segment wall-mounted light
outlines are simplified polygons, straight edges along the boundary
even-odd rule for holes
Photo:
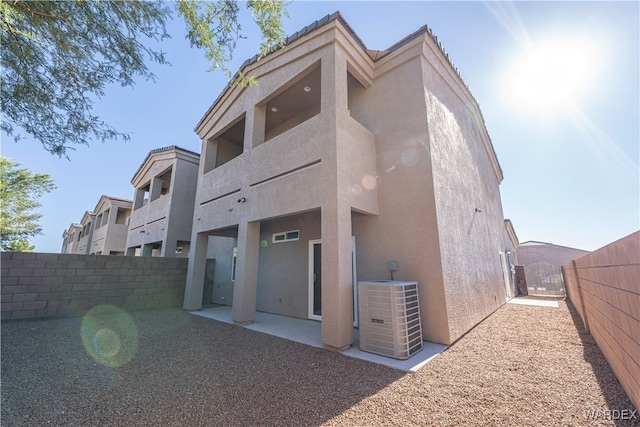
[[[278,112],[278,108],[274,106],[275,107],[271,107],[271,111],[274,112]]]
[[[311,88],[310,86],[306,86],[302,89],[306,92],[311,92]]]
[[[236,201],[239,203],[244,203],[246,202],[246,198],[244,197],[240,198]]]
[[[481,209],[476,207],[475,210],[475,212],[479,212],[478,213],[482,212]]]

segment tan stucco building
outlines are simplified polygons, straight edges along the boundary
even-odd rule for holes
[[[78,254],[79,242],[81,237],[82,227],[79,223],[72,223],[68,229],[64,231],[62,236],[63,240],[61,251],[62,254]]]
[[[151,151],[138,169],[131,181],[135,189],[133,205],[126,242],[126,255],[180,257],[187,257],[189,253],[199,161],[199,154],[173,145]]]
[[[131,213],[132,201],[130,200],[117,197],[102,195],[93,212],[95,218],[90,246],[88,250],[88,254],[99,255],[124,255],[128,224],[128,220]]]
[[[553,264],[559,268],[564,264],[568,262],[581,257],[589,253],[589,251],[544,242],[532,241],[522,242],[518,247],[518,260],[521,265],[528,265],[540,262],[545,262]]]
[[[477,103],[450,60],[426,26],[382,52],[368,49],[338,13],[313,23],[287,39],[287,45],[261,59],[246,61],[241,72],[258,77],[259,85],[248,88],[228,86],[195,128],[202,144],[184,308],[197,310],[202,304],[208,254],[217,253],[215,266],[228,265],[232,279],[212,292],[226,292],[235,323],[253,322],[256,310],[291,316],[321,320],[323,345],[332,349],[345,349],[354,343],[355,283],[360,280],[388,279],[418,281],[423,338],[449,345],[504,303],[509,286],[504,255],[505,228],[499,189],[503,176]],[[215,241],[227,248],[218,252]]]
[[[93,211],[85,211],[82,218],[80,222],[81,230],[80,235],[80,239],[78,245],[78,254],[88,255],[91,247],[92,240],[95,223],[95,215]]]

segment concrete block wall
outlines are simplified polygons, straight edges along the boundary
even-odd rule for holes
[[[580,314],[586,328],[591,334],[634,405],[640,409],[640,231],[639,231],[562,266],[568,296]]]
[[[119,256],[2,252],[1,257],[1,321],[58,317],[81,315],[96,305],[109,304],[131,311],[177,307],[182,307],[188,258],[125,257]]]

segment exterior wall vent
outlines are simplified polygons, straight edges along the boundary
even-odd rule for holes
[[[360,349],[364,351],[398,359],[407,359],[422,349],[422,335],[417,282],[387,281],[366,281],[358,282]]]

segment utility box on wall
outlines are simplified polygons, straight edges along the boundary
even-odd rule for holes
[[[383,280],[381,281],[366,281],[358,282],[358,294],[359,302],[358,307],[360,338],[360,350],[398,359],[407,359],[422,349],[422,335],[417,282],[410,282]]]

